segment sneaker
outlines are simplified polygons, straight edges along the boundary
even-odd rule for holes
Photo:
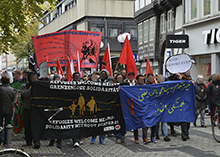
[[[206,128],[206,126],[205,125],[201,125],[201,127]]]
[[[92,137],[91,142],[91,144],[94,144],[96,140],[96,137]]]
[[[187,138],[182,138],[183,141],[187,141]]]
[[[152,141],[146,138],[143,140],[144,145],[145,144],[146,144],[151,142]]]
[[[172,137],[173,136],[177,136],[177,133],[174,131],[175,132],[171,132]]]
[[[168,141],[167,142],[171,140],[167,135],[165,138],[164,136],[164,141]]]
[[[74,147],[79,147],[79,143],[77,142],[75,142],[74,145]]]
[[[196,123],[194,123],[192,124],[196,127],[197,126]]]
[[[139,140],[137,139],[135,139],[134,143],[139,144]]]
[[[82,145],[83,143],[83,141],[80,141],[79,144]]]
[[[100,144],[106,145],[104,144],[106,144],[104,140],[100,140]]]
[[[159,140],[160,139],[159,135],[156,135],[156,139]]]
[[[123,144],[125,141],[125,136],[122,136],[121,141]]]
[[[153,136],[151,139],[152,144],[153,143],[157,143],[157,142]]]
[[[117,139],[116,142],[117,144],[121,144],[121,140],[119,139]]]

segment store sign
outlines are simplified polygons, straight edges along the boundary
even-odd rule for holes
[[[204,44],[208,45],[209,44],[213,44],[220,43],[220,29],[214,28],[215,29],[211,29],[203,31],[202,33],[204,36]]]
[[[167,35],[166,38],[166,47],[169,48],[188,48],[189,46],[189,39],[188,35]]]
[[[186,72],[190,69],[191,69],[192,63],[195,63],[195,61],[191,59],[189,55],[185,54],[179,54],[181,55],[176,55],[172,56],[167,59],[165,64],[166,68],[170,73],[175,74],[179,72],[181,73],[185,73]]]

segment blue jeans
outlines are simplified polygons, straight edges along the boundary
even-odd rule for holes
[[[165,122],[160,123],[162,124],[162,128],[164,136],[164,137],[168,136],[168,134],[167,123]],[[159,135],[159,126],[160,122],[159,124],[158,122],[156,130],[156,134]]]
[[[7,140],[6,137],[7,139],[7,134],[6,127],[9,123],[10,124],[11,119],[12,115],[13,114],[7,114],[5,115],[0,115],[0,126],[4,127],[3,126],[3,122],[5,119],[4,128],[4,134],[3,136],[3,132],[1,132],[0,137],[1,140],[4,140],[4,144]]]
[[[123,132],[122,132],[115,134],[116,140],[119,139],[121,139],[123,135],[124,137],[126,133],[126,131],[125,131]]]
[[[105,139],[105,135],[99,135],[99,139],[100,141]],[[94,136],[91,138],[96,138],[98,136]]]

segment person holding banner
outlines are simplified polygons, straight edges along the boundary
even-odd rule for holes
[[[189,135],[190,123],[186,122],[181,122],[180,125],[181,123],[182,138],[183,141],[187,141],[187,139],[190,139]],[[191,70],[189,70],[182,75],[182,80],[190,80],[190,82],[194,85],[196,93],[197,93],[197,88],[195,83],[192,79],[191,74]]]
[[[128,77],[129,78],[124,81],[127,82],[131,85],[129,86],[136,85],[137,82],[134,78],[135,75],[134,72],[129,72]]]
[[[143,136],[142,135],[143,141],[143,143],[146,144],[151,142],[152,141],[147,138],[147,133],[148,127],[144,127],[146,128],[142,128],[142,132]],[[144,76],[141,74],[140,74],[136,76],[137,83],[135,84],[138,85],[144,85],[145,84],[144,81]],[[134,133],[134,134],[135,141],[133,141],[137,144],[139,144],[138,133],[138,129],[135,129],[133,133]]]
[[[166,122],[162,122],[161,124],[164,138],[164,141],[170,141],[171,140],[168,136],[168,132],[167,123]],[[165,82],[165,77],[164,76],[160,74],[160,75],[157,76],[157,82],[160,83]],[[159,125],[160,127],[159,123],[160,124],[159,122],[156,128],[156,139],[160,140],[158,139],[160,139],[159,136]]]
[[[129,83],[128,82],[124,82],[124,79],[122,74],[117,74],[115,77],[115,81],[116,83],[120,83],[119,89],[120,91],[120,86],[125,85],[129,85]],[[124,143],[125,141],[125,137],[126,131],[125,131],[123,132],[122,132],[115,134],[116,139],[116,143],[121,144],[119,143]]]
[[[26,143],[28,146],[32,146],[32,142],[33,138],[31,126],[31,93],[32,83],[35,81],[37,81],[37,74],[31,71],[31,72],[28,73],[28,83],[22,85],[21,89],[23,105],[24,110],[23,112],[23,116],[24,120],[23,120],[25,131]],[[40,141],[38,139],[34,139],[34,146],[36,149],[40,148]]]
[[[101,83],[106,82],[108,82],[109,72],[105,69],[103,69],[102,71],[101,69],[100,78],[97,79],[97,82],[103,82]],[[99,135],[99,140],[100,144],[106,144],[104,140],[105,140],[105,135]],[[91,140],[91,144],[94,144],[96,140],[96,136],[93,136]]]
[[[151,142],[156,143],[158,142],[155,140],[156,129],[157,125],[153,126],[151,128]],[[154,84],[154,74],[150,73],[148,73],[147,76],[147,80],[144,81],[146,81],[146,85],[149,84]]]

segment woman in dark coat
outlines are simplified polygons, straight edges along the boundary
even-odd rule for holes
[[[213,120],[216,108],[217,106],[219,110],[220,108],[220,76],[217,74],[213,74],[212,77],[212,81],[209,85],[208,87],[209,99],[210,110],[211,123],[213,123],[212,120]]]
[[[9,86],[9,77],[7,76],[2,76],[1,80],[2,84],[1,88],[0,89],[0,109],[0,127],[3,127],[3,121],[4,123],[4,127],[5,129],[7,125],[10,124],[11,119],[13,112],[13,108],[14,92],[13,88]],[[0,145],[4,140],[4,144],[6,144],[7,138],[7,132],[5,131],[3,137],[3,131],[0,135]]]

